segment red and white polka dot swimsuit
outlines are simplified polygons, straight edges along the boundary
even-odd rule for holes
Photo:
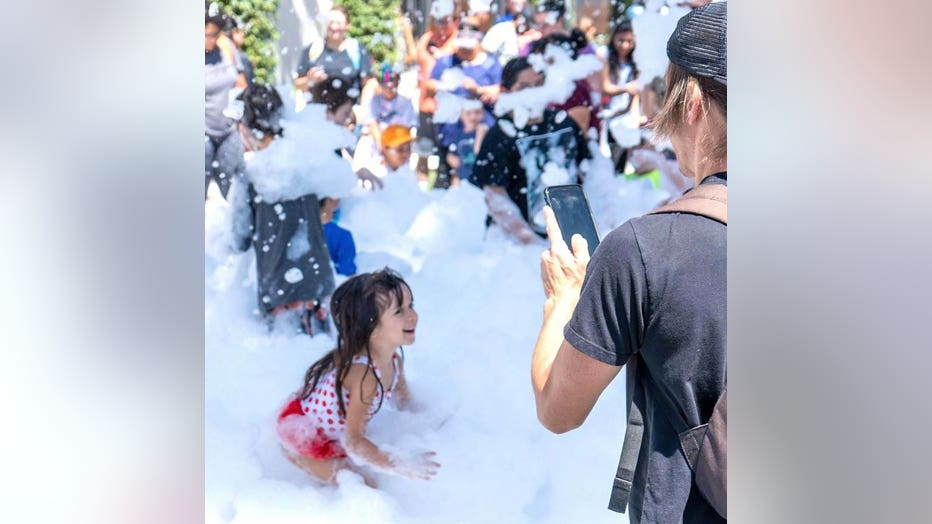
[[[300,400],[292,396],[280,412],[278,419],[277,431],[282,444],[291,451],[300,455],[318,459],[323,459],[346,456],[346,452],[341,444],[345,430],[345,418],[340,415],[335,389],[336,373],[335,369],[320,379],[317,385],[307,398]],[[384,391],[383,404],[390,399],[398,381],[398,353],[393,355],[392,362],[395,373],[391,386]],[[377,378],[381,381],[381,373],[375,365],[369,363],[367,357],[358,355],[353,358],[353,363],[366,364],[373,370]],[[344,405],[349,406],[350,392],[344,387],[343,391]],[[377,397],[370,408],[370,418],[379,406]]]

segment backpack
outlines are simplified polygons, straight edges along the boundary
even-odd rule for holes
[[[665,405],[669,420],[679,435],[681,451],[694,475],[695,483],[702,495],[723,518],[727,518],[727,377],[725,386],[715,405],[709,421],[696,427],[690,427],[672,401],[660,388],[655,387],[645,366],[638,366],[639,355],[635,353],[626,364],[628,420],[625,438],[608,507],[613,511],[624,513],[628,503],[643,434],[644,418],[634,399],[644,393],[637,386],[639,377],[643,377],[645,386],[659,394],[653,395]],[[647,214],[676,213],[687,213],[703,216],[727,225],[727,186],[719,184],[697,186],[679,199]]]

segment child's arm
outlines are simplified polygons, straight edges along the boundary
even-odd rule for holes
[[[428,479],[435,474],[439,464],[433,461],[434,452],[428,452],[409,457],[392,455],[383,451],[365,436],[369,415],[370,406],[378,401],[379,394],[376,376],[365,365],[357,364],[351,367],[344,382],[344,387],[350,391],[350,399],[346,409],[346,425],[344,439],[344,446],[349,457],[356,463],[368,465],[380,471],[409,478]]]
[[[488,185],[483,187],[489,213],[498,224],[521,243],[527,245],[540,239],[533,231],[521,214],[520,210],[508,195],[504,187]]]
[[[481,148],[481,144],[489,130],[489,126],[484,123],[479,123],[476,129],[476,133],[474,143],[474,152],[477,156]]]
[[[410,403],[410,394],[404,373],[404,365],[402,360],[398,358],[398,378],[393,395],[393,399],[398,409],[403,410],[409,407]]]
[[[615,96],[626,92],[632,96],[638,93],[637,83],[633,80],[622,84],[616,84],[611,80],[610,71],[610,66],[608,62],[606,62],[602,71],[602,94],[609,96]]]
[[[446,156],[446,160],[449,166],[454,169],[458,170],[461,164],[459,156],[455,153],[449,152]]]

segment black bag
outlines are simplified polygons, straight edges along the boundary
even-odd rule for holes
[[[654,385],[646,369],[640,369],[638,365],[638,355],[634,354],[627,363],[628,421],[625,438],[609,504],[609,510],[624,513],[628,502],[643,433],[644,418],[634,400],[634,395],[638,394],[637,382],[639,377],[644,377],[647,386],[657,393],[656,397],[666,404],[666,412],[671,414],[670,422],[679,434],[681,449],[695,477],[695,482],[701,494],[722,517],[727,519],[727,383],[716,403],[709,421],[692,429],[680,414],[673,401],[659,388]],[[719,184],[698,186],[679,199],[650,213],[688,213],[704,216],[727,225],[727,186]]]

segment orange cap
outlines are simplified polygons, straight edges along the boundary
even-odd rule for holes
[[[413,140],[410,130],[407,126],[396,124],[391,124],[382,132],[381,139],[381,143],[382,147],[395,147],[409,142]]]

